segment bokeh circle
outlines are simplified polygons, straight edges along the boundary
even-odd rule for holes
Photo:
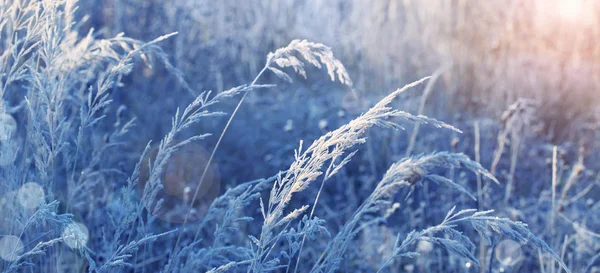
[[[13,262],[17,260],[19,256],[23,253],[24,245],[22,241],[17,236],[9,235],[0,238],[0,258],[4,260],[9,262]]]
[[[10,115],[5,113],[0,113],[0,141],[4,142],[10,140],[15,134],[17,130],[17,123],[15,119]]]
[[[66,245],[73,249],[80,249],[86,246],[89,239],[89,231],[86,226],[82,223],[73,222],[68,225],[63,231],[61,236],[63,240]]]
[[[21,186],[18,192],[18,200],[22,207],[33,210],[40,206],[44,202],[45,194],[43,188],[38,184],[34,182],[28,182]]]
[[[513,240],[507,239],[500,242],[496,247],[495,254],[496,258],[502,265],[507,266],[513,266],[519,262],[523,257],[523,253],[520,244]]]
[[[207,168],[210,153],[198,144],[192,143],[188,143],[181,147],[171,155],[160,175],[163,188],[156,197],[157,200],[143,200],[145,206],[152,214],[162,220],[173,223],[182,223],[187,220],[189,222],[195,221],[203,217],[208,211],[209,207],[220,192],[220,178],[218,170],[215,165],[211,163]],[[144,189],[149,182],[151,175],[149,168],[149,163],[154,166],[159,149],[155,147],[146,155],[140,168],[138,188],[141,197],[143,195]],[[207,170],[202,183],[200,180],[205,169]],[[197,188],[199,193],[193,198]],[[162,200],[160,207],[155,206]]]

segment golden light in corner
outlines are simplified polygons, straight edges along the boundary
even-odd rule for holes
[[[592,16],[592,12],[593,6],[591,2],[586,0],[556,0],[556,7],[557,15],[564,20],[574,23],[581,23],[588,24]]]

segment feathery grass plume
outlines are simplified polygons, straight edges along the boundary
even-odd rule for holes
[[[242,232],[236,225],[240,223],[253,221],[252,217],[239,215],[240,210],[251,205],[251,203],[260,197],[260,193],[267,189],[276,178],[276,176],[266,179],[262,179],[246,182],[238,185],[228,190],[222,195],[216,198],[209,207],[208,212],[204,215],[200,224],[196,227],[197,231],[193,241],[190,245],[194,245],[194,247],[185,246],[177,250],[164,269],[169,268],[174,272],[186,272],[202,270],[208,270],[214,267],[221,267],[233,260],[243,261],[251,258],[250,252],[249,248],[233,245],[234,242],[225,242],[225,238],[233,238],[227,236]],[[200,250],[193,252],[191,251],[200,245]],[[214,229],[208,229],[210,224]],[[209,242],[212,234],[212,243]],[[202,246],[206,242],[208,246]]]
[[[289,226],[291,221],[302,216],[309,206],[297,208],[286,214],[284,212],[294,193],[303,191],[322,174],[321,169],[326,162],[336,159],[344,155],[345,151],[367,140],[362,136],[369,128],[376,125],[386,128],[403,128],[390,119],[397,117],[413,122],[428,123],[437,127],[441,127],[461,132],[457,129],[440,121],[423,116],[414,116],[408,113],[392,108],[389,104],[402,92],[423,82],[429,78],[424,78],[397,90],[384,98],[364,114],[337,129],[324,135],[312,143],[306,150],[302,151],[302,141],[295,153],[295,160],[285,174],[280,175],[272,188],[267,206],[260,207],[264,218],[260,239],[253,240],[255,246],[254,260],[251,266],[252,272],[260,272],[266,270],[267,265],[278,264],[278,261],[270,259],[269,255]],[[331,177],[344,166],[350,159],[344,159],[337,165],[332,165],[332,170],[327,172]]]
[[[29,77],[26,64],[37,55],[35,51],[39,44],[41,39],[43,23],[53,10],[41,10],[41,4],[37,1],[18,1],[2,0],[0,3],[0,61],[0,99],[5,98],[5,94],[11,86],[11,84],[22,80]]]
[[[584,161],[584,157],[582,154],[582,148],[580,148],[578,157],[577,161],[573,166],[569,175],[561,190],[559,201],[557,208],[558,211],[561,211],[570,204],[574,202],[583,195],[585,195],[593,186],[593,184],[588,185],[584,190],[577,194],[569,200],[567,200],[567,196],[569,191],[573,188],[580,177],[583,173],[585,169]]]
[[[97,253],[95,258],[104,260],[101,264],[97,265],[95,260],[86,253],[86,258],[89,263],[89,272],[110,272],[122,267],[134,267],[127,260],[132,258],[142,245],[155,241],[159,238],[176,232],[178,230],[173,230],[153,235],[150,231],[146,231],[144,225],[150,224],[151,220],[144,220],[142,216],[145,202],[133,202],[137,192],[136,190],[139,180],[139,171],[144,159],[150,150],[150,142],[140,156],[139,160],[127,182],[127,186],[122,190],[122,200],[113,200],[119,203],[119,208],[118,215],[112,215],[109,211],[108,215],[111,225],[114,229],[111,236],[103,236],[104,244],[106,248],[103,253]],[[122,242],[123,238],[125,238],[126,242]],[[146,217],[151,219],[151,216]]]
[[[131,72],[135,57],[150,58],[155,53],[163,57],[164,52],[155,44],[174,35],[174,33],[162,36],[148,43],[125,37],[122,33],[108,39],[97,39],[97,35],[91,29],[84,38],[79,38],[78,25],[73,20],[77,4],[76,0],[63,1],[0,1],[3,11],[0,20],[1,32],[7,36],[2,45],[3,53],[0,57],[0,97],[14,98],[26,91],[23,105],[27,105],[28,113],[26,130],[29,134],[21,152],[33,158],[41,183],[48,186],[48,196],[53,197],[53,187],[57,182],[59,174],[70,173],[66,182],[71,189],[83,187],[75,182],[82,182],[83,175],[77,176],[83,170],[94,167],[84,165],[95,160],[87,158],[90,154],[94,156],[105,147],[81,148],[87,144],[84,134],[105,117],[101,112],[111,103],[110,88],[120,85],[121,77]],[[11,108],[3,102],[2,108]],[[174,67],[171,72],[178,74]],[[72,192],[68,192],[69,197],[73,196]]]
[[[495,174],[498,163],[499,163],[507,143],[511,141],[517,141],[525,131],[527,127],[531,126],[534,120],[533,118],[536,110],[535,108],[537,105],[535,101],[523,98],[520,98],[512,104],[503,112],[501,117],[503,124],[503,128],[499,133],[497,139],[498,143],[496,148],[494,151],[492,163],[490,169],[491,174]],[[516,142],[513,146],[513,154],[518,152],[518,145]]]
[[[93,268],[93,272],[114,272],[115,268],[126,267],[134,267],[131,263],[125,261],[132,258],[135,252],[137,252],[140,247],[150,241],[154,241],[163,236],[176,232],[176,230],[172,230],[164,233],[152,235],[147,235],[137,241],[133,241],[129,242],[125,245],[119,246],[116,252],[102,265],[98,268]]]
[[[239,266],[244,265],[251,263],[251,260],[245,260],[247,261],[237,262],[230,262],[222,266],[220,266],[216,268],[210,269],[212,270],[207,271],[207,273],[221,273],[228,272],[233,269]]]
[[[72,221],[73,215],[69,214],[62,214],[58,213],[58,201],[53,201],[51,202],[41,204],[37,209],[22,225],[20,237],[24,236],[26,230],[31,227],[42,228],[49,227],[55,230],[61,230],[68,225]],[[32,266],[32,263],[28,260],[45,255],[48,249],[57,243],[63,240],[59,237],[58,237],[38,242],[34,247],[28,250],[22,249],[16,249],[13,251],[19,251],[18,255],[14,260],[9,263],[5,272],[14,272],[28,266]],[[41,234],[38,239],[44,237],[53,232],[49,231]],[[19,221],[19,219],[1,219],[4,221]],[[29,242],[34,243],[35,241]]]
[[[224,99],[233,97],[240,94],[246,94],[253,89],[266,88],[272,87],[274,85],[241,85],[219,93],[211,98],[211,91],[205,91],[196,97],[196,99],[187,106],[181,114],[178,108],[172,120],[171,130],[164,137],[161,141],[155,158],[147,163],[150,175],[148,180],[143,189],[142,199],[148,209],[155,212],[161,209],[161,201],[157,197],[159,193],[163,188],[162,181],[162,177],[163,171],[170,158],[180,147],[196,140],[204,139],[211,134],[201,134],[186,138],[182,141],[175,143],[175,136],[193,124],[198,122],[204,118],[224,115],[225,113],[218,111],[209,111],[207,108],[219,102]],[[184,217],[184,225],[187,223],[193,203],[196,198],[202,183],[199,184],[194,191],[193,197],[190,200],[189,208]],[[211,163],[212,158],[215,150],[207,162],[205,171],[199,181],[204,181],[204,175]],[[179,252],[178,246],[181,239],[181,232],[177,238],[174,252]],[[172,263],[167,263],[167,271]]]
[[[335,80],[336,74],[341,83],[352,86],[352,83],[348,74],[341,62],[334,57],[330,48],[322,44],[309,42],[305,40],[293,40],[288,46],[278,49],[274,52],[269,52],[264,66],[248,86],[249,89],[259,87],[256,84],[266,70],[268,69],[284,80],[291,81],[290,75],[274,67],[274,63],[281,67],[292,67],[296,72],[306,78],[306,73],[304,69],[304,63],[292,54],[295,52],[301,54],[307,61],[315,66],[320,68],[322,63],[325,65],[332,80]],[[224,128],[221,133],[209,158],[204,171],[200,179],[201,185],[207,171],[224,136],[237,112],[247,96],[247,91],[242,97],[233,111]],[[192,200],[197,196],[200,185],[198,185],[195,190],[193,195]]]
[[[63,241],[63,238],[59,238],[55,238],[48,241],[42,242],[37,243],[32,249],[16,257],[15,261],[11,262],[8,268],[2,272],[6,273],[13,272],[18,272],[18,269],[22,268],[26,266],[32,266],[32,263],[26,261],[37,256],[41,256],[45,255],[48,249],[49,248]]]
[[[282,258],[287,259],[288,263],[285,267],[288,271],[294,259],[292,258],[296,257],[296,266],[293,271],[296,271],[298,267],[298,263],[301,257],[303,246],[307,239],[314,241],[320,237],[330,238],[331,234],[326,227],[326,221],[316,216],[308,215],[304,215],[301,221],[298,221],[297,229],[291,228],[283,235],[287,240],[287,250],[281,251]]]
[[[478,257],[482,271],[519,268],[523,271],[562,272],[565,263],[572,272],[597,272],[600,256],[598,185],[596,154],[583,151],[575,163],[575,145],[560,143],[553,160],[547,158],[546,141],[578,140],[586,149],[598,144],[594,139],[600,115],[593,114],[589,93],[600,81],[580,75],[599,71],[590,57],[599,57],[600,50],[590,50],[587,39],[570,39],[594,30],[589,15],[600,8],[594,1],[578,1],[567,10],[586,20],[562,20],[563,8],[542,9],[545,1],[486,1],[482,4],[453,5],[453,1],[384,1],[336,0],[302,3],[295,1],[266,0],[262,5],[226,0],[218,5],[204,5],[192,0],[158,1],[130,0],[92,1],[62,0],[0,0],[0,272],[175,272],[304,272],[316,268],[331,271],[411,272],[467,272]],[[424,154],[405,159],[388,179],[402,181],[377,188],[380,195],[369,197],[384,171],[380,165],[391,157],[420,150],[444,150],[443,132],[422,135],[417,122],[405,143],[390,143],[386,137],[379,143],[369,142],[368,153],[358,159],[355,145],[365,141],[368,132],[378,139],[381,132],[360,131],[363,126],[398,126],[383,116],[360,119],[311,145],[313,139],[298,150],[293,168],[272,178],[237,185],[237,179],[225,179],[230,190],[216,199],[217,187],[181,187],[182,195],[173,195],[169,175],[180,162],[190,169],[206,162],[178,156],[208,135],[192,129],[221,114],[217,101],[235,96],[238,102],[212,152],[202,176],[183,174],[186,185],[215,180],[204,178],[216,152],[224,152],[219,163],[223,179],[270,173],[284,161],[289,139],[319,135],[330,124],[344,123],[369,110],[363,106],[377,93],[348,96],[355,80],[365,86],[394,85],[415,70],[432,68],[439,63],[453,63],[453,73],[435,73],[427,83],[417,114],[426,113],[426,107],[449,106],[435,109],[439,116],[453,115],[460,126],[469,127],[475,114],[492,114],[498,109],[483,102],[501,105],[512,98],[531,97],[510,107],[499,123],[484,117],[475,126],[475,159],[508,178],[506,190],[495,196],[477,174],[478,195],[471,191],[473,175],[460,171],[460,182],[437,163],[458,167],[466,164],[453,162],[440,163]],[[322,81],[305,82],[311,93],[299,92],[288,102],[281,93],[255,97],[242,121],[255,122],[252,127],[223,138],[249,90],[265,87],[263,75],[272,72],[283,82],[306,78],[309,70],[327,73]],[[546,43],[536,37],[524,43],[509,38],[528,33],[557,36],[580,42],[552,49],[553,58],[535,58]],[[527,225],[493,217],[492,212],[454,209],[448,214],[443,202],[458,195],[479,199],[479,210],[493,209],[513,221],[527,219]],[[270,53],[263,47],[297,35],[330,43],[352,64],[347,71],[328,46],[297,39]],[[539,138],[524,137],[531,126],[536,132],[537,105],[552,106]],[[394,219],[404,193],[412,194],[422,180],[424,200],[410,198],[402,212],[410,220]],[[193,95],[171,118],[161,115],[165,107],[182,103],[179,91],[170,89],[173,84]],[[495,15],[485,24],[470,24],[465,18],[473,14]],[[428,250],[434,244],[445,247],[415,261],[403,259],[424,252],[422,242]],[[460,146],[452,141],[452,151],[472,152],[470,133]],[[193,200],[193,223],[177,225]],[[220,91],[247,81],[254,80],[221,93],[201,92],[200,86],[213,85]],[[444,82],[444,95],[432,96],[436,76]],[[446,54],[455,41],[463,47],[458,57]],[[519,251],[525,241],[548,251]],[[136,146],[151,138],[157,140],[139,155]],[[557,255],[527,233],[527,228],[546,241]],[[195,76],[190,86],[175,63]],[[501,26],[508,13],[516,32]],[[575,108],[562,108],[564,99],[579,101]],[[579,26],[584,32],[563,31],[562,26]],[[320,125],[314,128],[300,128],[301,121]],[[474,252],[477,230],[484,237]],[[433,198],[451,187],[452,195]],[[329,228],[340,235],[326,240]],[[135,135],[131,129],[135,120],[141,126]],[[452,29],[467,30],[456,38]],[[518,181],[531,181],[515,191]],[[518,77],[525,70],[535,72],[527,77]],[[324,185],[334,178],[345,183]],[[364,76],[350,80],[350,71]],[[334,102],[344,95],[341,109]],[[440,19],[451,28],[438,28]],[[399,235],[394,247],[393,227]],[[530,18],[544,19],[532,26]],[[278,134],[286,119],[285,134]],[[545,186],[553,175],[552,189]],[[360,207],[366,199],[373,204]],[[212,167],[206,176],[214,177]]]
[[[10,22],[5,30],[10,37],[0,60],[2,67],[0,74],[7,77],[2,83],[2,98],[9,89],[17,91],[15,84],[19,79],[28,82],[26,99],[30,114],[29,123],[34,123],[30,127],[37,145],[43,145],[42,149],[31,148],[34,152],[50,150],[50,155],[38,155],[37,163],[41,169],[46,164],[54,162],[59,154],[66,151],[73,135],[78,135],[76,146],[80,146],[84,128],[90,128],[105,117],[99,113],[110,104],[109,91],[112,87],[120,85],[121,76],[131,73],[135,57],[139,56],[148,61],[154,53],[163,57],[164,53],[156,44],[176,34],[168,34],[146,43],[120,35],[107,39],[97,39],[92,29],[84,38],[79,38],[78,25],[73,22],[74,13],[77,8],[77,1],[13,1],[14,5],[7,7],[14,18],[2,17]],[[80,108],[79,112],[73,111],[73,107]],[[77,128],[80,122],[78,134],[73,133]],[[173,74],[181,73],[173,68]],[[71,160],[77,161],[77,154]],[[47,171],[41,170],[43,176]]]
[[[172,155],[181,147],[196,140],[204,139],[211,134],[204,134],[194,135],[181,141],[176,141],[176,135],[204,118],[224,115],[224,113],[219,111],[211,111],[206,108],[219,102],[224,99],[229,98],[253,89],[271,87],[271,85],[254,85],[252,86],[242,85],[219,93],[211,98],[211,91],[204,91],[181,112],[178,108],[175,115],[172,119],[171,129],[164,137],[159,144],[156,156],[152,159],[144,161],[144,157],[149,152],[150,142],[148,145],[130,179],[130,188],[135,187],[139,180],[139,169],[142,164],[146,164],[149,171],[149,177],[143,186],[141,201],[148,211],[148,223],[142,224],[141,220],[139,226],[150,224],[155,219],[152,215],[161,209],[163,200],[158,198],[160,191],[164,188],[162,178],[163,172]],[[140,207],[136,217],[142,217]],[[190,214],[186,212],[185,217],[185,223]],[[181,232],[177,238],[177,243],[181,238]],[[169,261],[167,268],[172,264]],[[181,251],[176,248],[175,252]],[[133,251],[137,251],[136,247]]]
[[[443,221],[438,225],[423,230],[418,232],[414,231],[410,232],[401,243],[399,234],[394,245],[392,256],[380,267],[379,272],[387,266],[395,258],[412,258],[418,256],[418,252],[410,251],[408,248],[418,241],[425,241],[442,246],[446,250],[462,256],[470,260],[479,266],[479,262],[472,253],[475,246],[468,237],[464,235],[459,231],[455,229],[459,224],[466,223],[470,223],[479,234],[483,238],[491,245],[491,239],[488,234],[488,230],[507,237],[521,244],[530,244],[538,250],[544,252],[549,253],[555,261],[557,261],[566,272],[571,273],[566,265],[554,250],[541,239],[537,237],[528,229],[527,224],[517,221],[513,221],[509,219],[492,216],[493,210],[483,211],[478,211],[475,209],[466,209],[455,213],[456,207],[455,205],[447,214]]]
[[[334,56],[331,48],[322,44],[310,42],[306,40],[293,40],[288,46],[278,49],[274,52],[268,54],[267,59],[267,64],[276,63],[280,68],[288,67],[292,67],[295,72],[306,78],[306,73],[303,62],[293,55],[294,51],[298,53],[309,63],[320,69],[324,64],[331,79],[333,82],[336,78],[344,85],[352,86],[352,82],[343,64],[337,59]],[[289,82],[292,82],[291,77],[286,73],[268,64],[268,69],[275,73],[279,77]]]
[[[215,199],[208,210],[207,214],[203,218],[195,237],[198,238],[199,234],[206,229],[208,224],[212,221],[215,221],[223,216],[222,223],[227,222],[229,217],[233,217],[233,213],[237,208],[246,207],[251,202],[259,198],[260,197],[259,193],[269,188],[272,183],[276,180],[277,176],[276,175],[266,179],[260,179],[242,183],[228,190],[223,194]],[[220,233],[218,229],[227,226],[221,223],[217,229],[217,231],[213,233],[216,235]],[[217,243],[219,240],[215,240]]]
[[[321,44],[309,42],[305,40],[293,40],[288,46],[278,49],[274,52],[269,53],[264,66],[249,85],[245,85],[239,86],[219,94],[220,95],[224,93],[230,95],[223,95],[226,97],[231,97],[238,93],[237,89],[244,89],[244,91],[249,91],[256,88],[269,87],[273,85],[256,85],[259,79],[267,69],[271,70],[279,77],[289,80],[292,80],[286,73],[271,66],[275,63],[281,67],[291,66],[298,73],[305,77],[307,77],[302,63],[299,59],[292,55],[293,52],[297,52],[303,56],[308,62],[318,67],[324,64],[327,68],[330,76],[334,81],[336,73],[342,83],[351,85],[351,81],[344,67],[339,60],[334,57],[330,48]],[[196,188],[193,195],[192,200],[197,196],[199,188],[221,142],[232,121],[248,93],[249,92],[245,92],[230,116],[210,156],[206,167],[200,179],[200,183]],[[206,94],[205,98],[200,100],[207,101],[209,94]],[[197,97],[203,97],[204,93]]]
[[[397,193],[399,189],[406,187],[413,187],[425,179],[445,184],[463,193],[468,193],[467,189],[447,178],[431,174],[437,168],[443,168],[462,167],[479,174],[497,183],[496,178],[478,163],[470,160],[466,155],[442,152],[428,155],[410,157],[393,164],[388,170],[373,192],[354,213],[350,219],[341,229],[332,241],[328,245],[318,261],[312,268],[311,272],[332,272],[338,268],[343,256],[355,237],[366,227],[384,222],[389,215],[389,212],[382,216],[372,216],[387,210],[391,207],[390,198]],[[470,197],[474,198],[470,193]]]
[[[37,209],[28,223],[37,223],[37,217],[46,222],[65,222],[64,218],[71,218],[71,214],[59,214],[58,201],[54,200],[57,195],[66,196],[67,202],[65,210],[69,212],[83,202],[75,202],[82,196],[94,199],[95,195],[89,195],[91,189],[97,186],[97,181],[88,177],[108,173],[123,173],[113,168],[109,169],[101,161],[103,151],[118,144],[110,142],[98,144],[87,138],[97,132],[95,128],[105,117],[104,112],[111,103],[111,90],[121,85],[121,78],[132,71],[136,58],[141,57],[149,65],[155,55],[166,64],[168,70],[175,74],[182,85],[186,86],[180,72],[169,64],[163,51],[156,44],[176,34],[163,35],[147,43],[120,35],[102,40],[92,29],[82,38],[77,31],[81,25],[74,23],[77,0],[45,1],[26,1],[0,1],[0,32],[3,37],[0,41],[0,97],[2,112],[18,108],[6,104],[4,98],[25,101],[17,105],[27,105],[27,111],[24,142],[21,152],[23,159],[19,164],[21,179],[34,178],[46,189],[46,203]],[[133,236],[131,224],[139,214],[135,206],[127,207],[126,216],[114,222],[115,240],[102,238],[110,242],[108,252],[94,255],[100,257],[105,254],[116,253],[123,257],[124,250],[119,244],[124,233]],[[137,242],[128,244],[128,249],[133,249],[157,235],[141,234]],[[132,122],[125,122],[110,137],[122,136],[132,126]],[[41,242],[31,257],[37,256],[51,244]],[[83,253],[88,259],[91,271],[96,270],[93,259]],[[65,194],[55,194],[53,190],[61,189],[66,185]],[[60,231],[66,224],[62,223],[56,230]],[[46,242],[57,242],[55,238]],[[25,232],[24,237],[32,237]],[[31,161],[34,168],[29,167]]]
[[[274,52],[268,54],[265,65],[250,84],[245,86],[249,92],[253,88],[268,87],[267,85],[257,85],[256,83],[268,68],[280,78],[291,81],[291,78],[284,72],[271,66],[275,63],[281,67],[291,66],[297,72],[306,78],[306,74],[302,62],[292,54],[296,52],[300,54],[310,63],[320,68],[322,63],[325,65],[332,80],[335,80],[336,74],[341,83],[351,86],[351,81],[344,67],[339,60],[334,57],[330,48],[321,44],[309,42],[305,40],[293,40],[288,46],[279,49]],[[195,199],[199,192],[200,187],[224,136],[241,105],[246,97],[248,92],[245,92],[232,113],[220,135],[209,158],[203,173],[200,178],[200,182],[194,191],[191,201]],[[178,247],[182,234],[180,234],[177,239],[175,244],[174,251],[178,252]],[[184,226],[186,226],[189,215],[189,211],[184,218]]]
[[[510,166],[504,200],[505,204],[507,204],[512,194],[515,182],[514,179],[519,153],[521,149],[520,147],[522,140],[525,136],[526,128],[532,126],[534,115],[536,110],[535,108],[536,104],[535,101],[524,99],[522,98],[510,106],[508,110],[503,113],[502,118],[504,122],[504,127],[498,137],[498,145],[504,146],[508,135],[510,135]],[[502,146],[494,156],[501,156],[503,148]],[[497,162],[496,158],[493,159]]]
[[[224,99],[258,88],[270,87],[270,85],[256,85],[252,86],[242,85],[223,92],[221,92],[211,98],[211,91],[204,91],[181,112],[178,108],[175,115],[172,119],[171,129],[160,142],[156,156],[153,160],[147,162],[149,171],[149,178],[144,187],[142,196],[142,200],[151,212],[159,211],[160,207],[160,202],[157,198],[159,191],[163,189],[162,180],[163,171],[170,158],[180,147],[196,140],[204,139],[211,134],[201,134],[190,137],[176,143],[176,135],[195,123],[204,118],[224,115],[224,113],[219,111],[210,111],[206,108],[215,104]]]

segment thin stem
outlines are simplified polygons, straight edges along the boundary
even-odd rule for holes
[[[447,70],[449,66],[447,65],[440,68],[436,71],[434,73],[431,77],[431,80],[427,84],[421,99],[420,104],[418,111],[418,115],[422,115],[425,107],[426,101],[440,75]],[[414,126],[409,142],[405,155],[407,157],[411,155],[414,145],[416,141],[419,130],[421,124],[417,122]]]
[[[379,273],[393,261],[394,256],[392,256],[388,258],[385,262],[378,270],[376,273]]]
[[[193,196],[190,200],[190,204],[185,216],[181,229],[182,230],[179,234],[174,247],[172,251],[177,251],[182,236],[184,231],[185,226],[189,220],[190,212],[191,212],[194,200],[196,199],[204,179],[217,151],[224,136],[232,121],[240,107],[247,95],[251,91],[247,91],[242,97],[228,120],[206,164],[203,172],[201,176],[200,181],[196,187]],[[254,86],[258,80],[266,70],[270,66],[271,62],[267,62],[263,68],[259,73],[254,79],[250,85],[250,87]],[[194,240],[196,240],[199,234],[199,230],[195,233]],[[170,266],[168,266],[167,271],[168,272]]]
[[[555,224],[556,204],[556,187],[558,178],[557,177],[557,146],[554,146],[553,150],[552,161],[552,206],[550,222],[550,229],[552,234],[555,234]],[[556,272],[555,266],[555,262],[553,259],[552,264],[551,271],[552,273]]]
[[[241,106],[241,105],[250,91],[246,91],[242,97],[234,110],[221,133],[221,134],[206,164],[198,184],[196,187],[193,197],[190,200],[190,204],[184,221],[184,225],[186,224],[192,208],[193,202],[196,199],[202,184],[214,158],[216,152],[220,145],[222,140],[232,121],[237,112]],[[260,77],[266,70],[271,63],[267,63],[255,78],[250,85],[250,87],[254,86]],[[194,236],[194,240],[196,240],[199,233],[198,230]]]
[[[511,161],[510,165],[509,178],[505,191],[504,203],[507,205],[512,193],[515,181],[514,182],[514,177],[516,169],[518,157],[518,153],[520,144],[520,140],[518,136],[516,136],[511,139]]]
[[[312,207],[310,215],[308,219],[312,219],[316,206],[324,186],[325,182],[328,180],[330,171],[334,165],[335,159],[336,158],[332,159],[328,168],[325,176],[321,184],[318,192]],[[298,255],[294,270],[294,273],[296,273],[298,268],[303,248],[306,238],[306,234],[304,234],[300,248],[298,252]]]
[[[480,147],[481,143],[480,130],[479,122],[475,120],[474,125],[474,135],[475,141],[474,145],[475,155],[475,159],[477,163],[481,164],[481,160]],[[478,209],[482,211],[484,204],[483,195],[484,197],[482,179],[480,173],[476,173],[477,183],[477,192],[478,196],[477,197]],[[481,273],[485,273],[485,262],[486,262],[485,258],[487,251],[486,244],[484,240],[480,240],[479,255],[479,259],[481,263],[480,270]],[[487,223],[486,226],[487,229]]]
[[[262,260],[264,256],[265,258],[268,257],[276,245],[276,243],[284,233],[284,232],[289,226],[291,222],[288,222],[283,229],[283,231],[279,232],[277,236],[274,238],[268,241],[265,245],[274,242],[269,248],[265,255],[264,247],[259,247],[261,248],[259,253],[253,261],[248,269],[247,273],[250,273],[256,264],[256,263],[259,259]],[[262,240],[262,235],[261,238]]]
[[[557,175],[557,146],[554,146],[553,150],[552,161],[552,206],[551,219],[550,223],[554,223],[556,207],[556,195]],[[554,225],[552,225],[551,228],[552,233],[554,233]]]

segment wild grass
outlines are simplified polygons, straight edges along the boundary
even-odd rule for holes
[[[538,154],[551,169],[527,180],[519,177],[518,167],[532,155],[526,130],[534,124],[537,103],[521,98],[506,110],[499,130],[490,129],[480,120],[469,121],[470,126],[455,126],[425,115],[427,102],[436,97],[435,86],[453,66],[443,66],[430,77],[422,78],[379,98],[382,91],[366,92],[363,79],[355,81],[330,46],[298,38],[277,49],[273,44],[258,51],[270,51],[249,77],[228,74],[217,82],[200,83],[202,66],[183,71],[176,67],[194,67],[202,62],[162,48],[174,48],[200,54],[204,47],[222,47],[222,51],[248,37],[228,36],[215,45],[193,34],[173,32],[157,33],[148,42],[94,27],[77,9],[90,4],[71,0],[0,0],[0,235],[0,271],[5,272],[509,272],[596,272],[600,247],[598,200],[592,195],[600,184],[588,170],[584,147],[578,149],[576,162],[570,162],[564,148],[545,146]],[[416,115],[400,109],[409,94],[427,83]],[[176,9],[165,9],[168,18],[200,8],[187,1],[175,1]],[[330,105],[343,93],[344,98],[363,99],[368,108]],[[472,134],[474,161],[456,136]],[[246,170],[261,171],[262,179],[251,180],[241,174]],[[276,151],[263,156],[257,141]],[[123,9],[113,14],[115,23],[131,10]],[[436,151],[447,143],[452,139],[452,152]],[[190,26],[196,17],[186,17],[179,24]],[[284,128],[277,121],[277,114],[288,119]],[[233,87],[202,91],[204,86]],[[187,40],[202,44],[185,49]],[[502,155],[509,145],[511,158]],[[266,167],[269,160],[279,171]],[[372,230],[388,230],[374,236]],[[304,127],[297,115],[304,115]],[[159,98],[148,104],[146,98]],[[284,137],[299,137],[283,142]],[[524,181],[532,181],[526,190]],[[128,6],[141,4],[133,0]],[[261,129],[257,137],[253,128]]]

